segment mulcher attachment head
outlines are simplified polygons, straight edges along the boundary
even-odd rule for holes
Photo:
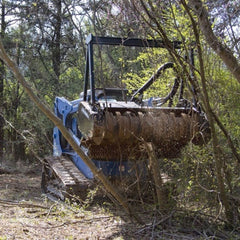
[[[159,157],[175,157],[179,154],[181,149],[190,141],[197,145],[201,145],[210,139],[210,131],[206,119],[193,109],[158,107],[153,108],[147,107],[141,107],[137,104],[133,102],[125,103],[127,102],[100,103],[94,112],[88,102],[81,102],[79,106],[78,117],[78,125],[80,130],[84,136],[83,144],[89,148],[89,153],[92,158],[104,160],[122,160],[131,158],[136,159],[147,154],[141,146],[144,141],[153,143]]]
[[[118,89],[117,91],[113,89],[101,89],[95,88],[93,44],[102,45],[147,48],[171,48],[176,50],[181,48],[182,43],[179,41],[167,42],[167,45],[163,40],[126,38],[100,37],[89,35],[86,41],[87,46],[86,51],[86,63],[83,92],[79,106],[78,113],[78,127],[83,136],[81,144],[88,148],[88,153],[91,158],[102,160],[128,160],[132,158],[136,160],[147,155],[143,147],[143,142],[152,142],[159,157],[176,157],[187,143],[191,141],[195,144],[201,144],[208,141],[210,137],[210,131],[205,117],[198,111],[192,108],[197,106],[197,95],[193,86],[190,87],[193,94],[193,104],[189,106],[168,107],[161,107],[167,102],[172,106],[173,100],[179,88],[179,103],[184,100],[183,95],[184,85],[185,81],[177,74],[174,84],[169,94],[158,103],[156,107],[149,107],[152,104],[147,104],[148,107],[143,107],[144,103],[142,100],[143,93],[168,69],[172,69],[177,73],[174,62],[168,62],[159,67],[144,85],[134,92],[131,98],[124,98],[124,100],[119,100],[119,95],[127,95],[129,91]],[[190,54],[186,53],[185,59],[188,59],[191,66],[194,66],[194,51],[192,48]],[[112,95],[118,98],[109,100]],[[88,92],[88,86],[91,86]],[[188,104],[188,100],[184,103]],[[102,91],[102,96],[99,92]]]

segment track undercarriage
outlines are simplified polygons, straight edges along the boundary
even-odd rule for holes
[[[68,157],[55,157],[51,156],[44,159],[43,167],[42,172],[42,178],[41,187],[43,192],[49,197],[55,199],[59,199],[63,201],[68,198],[73,200],[74,198],[78,201],[84,201],[88,190],[92,188],[93,184],[93,180],[90,180],[85,177]]]
[[[44,159],[42,170],[42,180],[41,184],[42,192],[51,200],[55,201],[59,200],[64,201],[68,199],[80,203],[85,203],[88,195],[89,191],[97,187],[97,179],[88,179],[82,174],[69,157],[54,157],[50,156],[50,157]],[[120,193],[132,199],[138,200],[144,196],[148,198],[149,187],[152,187],[149,178],[148,172],[146,172],[146,161],[140,161],[138,162],[133,162],[129,171],[129,174],[116,177],[117,176],[113,176],[109,177],[109,181],[117,188]],[[107,193],[104,190],[99,192],[101,197]]]

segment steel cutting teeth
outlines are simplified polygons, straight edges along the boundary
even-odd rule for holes
[[[96,122],[93,127],[92,136],[88,138],[92,140],[95,144],[99,145],[103,143],[124,143],[133,142],[139,139],[142,139],[146,141],[153,141],[156,145],[167,143],[165,142],[175,141],[179,142],[184,141],[190,141],[191,138],[194,137],[194,133],[198,131],[198,123],[195,118],[187,114],[183,113],[179,116],[177,116],[173,113],[165,113],[155,114],[150,112],[146,113],[135,114],[131,112],[125,112],[123,115],[119,112],[114,113],[110,112],[106,112],[104,121],[103,125],[99,125]]]
[[[135,159],[144,154],[140,145],[142,141],[152,142],[156,148],[159,156],[173,156],[178,154],[183,146],[184,146],[193,139],[194,144],[201,144],[199,133],[201,126],[199,123],[199,115],[194,112],[179,112],[159,110],[157,111],[133,111],[128,110],[124,111],[104,111],[104,117],[101,122],[97,121],[93,121],[91,132],[83,143],[89,150],[90,156],[96,159],[109,160],[129,159],[129,156],[135,156]]]

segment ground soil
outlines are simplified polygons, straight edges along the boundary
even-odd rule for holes
[[[49,201],[41,192],[40,184],[41,180],[41,166],[37,164],[29,166],[19,166],[12,169],[5,167],[0,169],[0,240],[9,239],[75,239],[229,239],[230,235],[232,239],[240,239],[240,235],[236,233],[229,235],[230,233],[221,231],[215,231],[208,227],[202,228],[189,227],[184,228],[182,224],[177,223],[173,218],[173,212],[167,215],[159,214],[148,209],[144,209],[140,206],[136,208],[146,225],[141,225],[130,219],[130,217],[118,206],[105,198],[100,201],[89,200],[88,204],[78,204]]]

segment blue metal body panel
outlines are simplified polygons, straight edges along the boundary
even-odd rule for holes
[[[64,126],[68,128],[70,133],[75,140],[77,144],[81,147],[83,151],[87,154],[88,150],[81,145],[81,134],[78,130],[77,125],[77,120],[74,116],[78,109],[78,105],[83,100],[80,98],[73,101],[69,101],[63,97],[56,97],[54,107],[55,107],[54,111],[57,116],[62,119]],[[53,132],[53,156],[61,156],[62,154],[70,156],[72,160],[80,171],[83,173],[86,178],[90,179],[94,178],[93,174],[89,168],[80,157],[77,153],[72,150],[70,145],[62,139],[62,135],[60,131],[57,127],[54,127]],[[130,167],[128,161],[103,161],[92,159],[96,166],[107,176],[116,177],[130,174]]]

